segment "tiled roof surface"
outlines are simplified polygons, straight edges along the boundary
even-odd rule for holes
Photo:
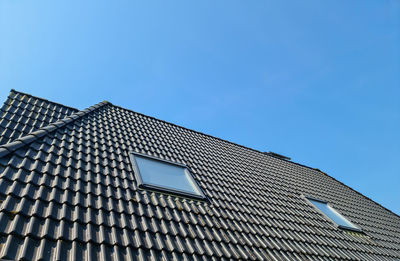
[[[103,102],[32,133],[26,137],[0,147],[0,259],[49,260],[223,260],[239,259],[268,260],[400,260],[400,217],[320,171],[269,156],[257,151],[174,125]],[[137,189],[128,154],[130,150],[188,165],[210,202],[201,202]],[[326,200],[363,230],[364,234],[343,231],[337,228],[305,201],[301,194]]]
[[[72,114],[79,110],[69,107],[40,98],[12,90],[0,110],[0,145],[4,144],[28,134],[29,133]]]

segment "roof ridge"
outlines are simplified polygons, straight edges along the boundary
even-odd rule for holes
[[[9,143],[4,144],[0,146],[0,158],[20,148],[25,145],[29,144],[38,139],[49,133],[74,121],[81,118],[91,112],[111,103],[107,101],[103,101],[99,103],[89,107],[81,111],[76,112],[71,115],[59,120],[39,129],[28,134]]]
[[[25,95],[39,100],[47,102],[53,104],[65,107],[69,109],[70,109],[77,111],[81,111],[78,109],[73,107],[67,106],[63,104],[51,101],[44,98],[43,98],[26,93],[20,91],[14,90],[16,89],[11,89],[8,97],[10,97],[10,94],[14,92],[14,93],[19,94]]]

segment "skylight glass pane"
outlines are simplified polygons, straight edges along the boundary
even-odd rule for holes
[[[197,195],[201,195],[200,191],[194,183],[194,181],[190,175],[189,171],[185,167],[154,159],[146,157],[135,155],[134,157],[142,180],[145,185],[151,185],[156,186],[161,188],[172,189],[188,193]]]
[[[344,227],[348,228],[357,229],[358,231],[358,227],[355,226],[349,221],[334,209],[326,203],[319,201],[311,199],[308,200],[323,213],[338,225]]]

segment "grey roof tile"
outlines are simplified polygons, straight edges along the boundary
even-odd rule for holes
[[[245,259],[256,260],[400,260],[400,217],[394,214],[319,171],[290,162],[279,160],[253,150],[117,107],[105,102],[69,116],[59,117],[56,122],[47,117],[69,109],[56,104],[10,94],[9,107],[0,122],[0,127],[8,126],[35,121],[33,114],[47,112],[42,121],[53,127],[43,126],[17,137],[17,140],[0,147],[0,234],[0,258],[39,260],[69,259],[148,260],[152,257],[156,259],[203,260]],[[138,190],[128,156],[129,149],[165,159],[187,164],[211,202],[200,202],[152,192]],[[344,232],[338,229],[312,208],[300,197],[302,193],[328,200],[339,210],[365,231],[366,235]],[[25,115],[18,112],[30,111]]]
[[[62,119],[69,115],[78,111],[77,109],[69,107],[27,94],[13,90],[10,93],[4,104],[0,109],[0,144],[5,144],[22,137],[38,129],[58,120]]]

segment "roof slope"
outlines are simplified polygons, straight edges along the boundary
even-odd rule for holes
[[[28,137],[0,147],[0,258],[6,259],[51,260],[143,260],[163,258],[167,260],[251,259],[266,260],[400,260],[400,217],[391,212],[320,171],[271,157],[262,153],[124,109],[108,103],[103,103],[34,132]],[[188,165],[198,183],[209,198],[210,202],[200,202],[137,189],[128,154],[129,149]],[[366,235],[346,232],[338,229],[306,203],[301,194],[312,196],[329,201],[332,205],[365,231]]]
[[[56,103],[24,93],[13,90],[11,90],[9,96],[0,109],[0,145],[8,143],[29,133],[72,114],[73,113],[79,111],[76,109]]]

